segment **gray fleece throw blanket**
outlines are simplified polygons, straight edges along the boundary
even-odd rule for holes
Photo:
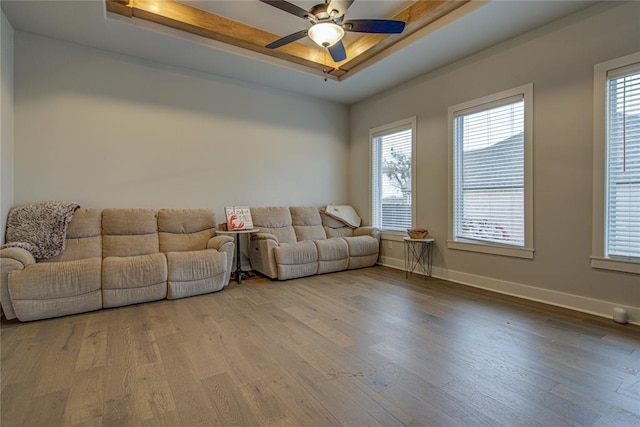
[[[6,231],[6,243],[1,248],[14,247],[20,247],[30,252],[35,258],[40,259],[50,258],[59,255],[65,248],[67,226],[71,220],[74,213],[80,206],[72,202],[47,201],[17,207],[12,209],[8,215]]]

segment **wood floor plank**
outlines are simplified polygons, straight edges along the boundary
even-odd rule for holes
[[[25,425],[23,421],[32,410],[31,407],[33,403],[32,399],[36,385],[34,379],[27,379],[26,381],[18,382],[14,382],[7,385],[3,384],[0,402],[0,426],[9,423],[14,426],[20,426]]]
[[[292,350],[313,367],[316,372],[320,373],[322,377],[310,378],[300,372],[299,377],[319,396],[324,405],[331,407],[334,414],[344,425],[400,425],[399,420],[393,416],[391,412],[385,411],[365,395],[359,396],[355,393],[356,389],[349,387],[348,383],[352,380],[360,381],[365,374],[367,368],[351,361],[345,365],[342,355],[335,357],[326,353],[319,348],[312,345],[306,339],[314,337],[309,336],[291,344]],[[355,406],[359,406],[361,410],[356,412],[351,409]]]
[[[76,371],[105,366],[107,361],[107,349],[108,323],[104,316],[95,316],[89,318],[85,325],[83,335],[75,368]]]
[[[38,366],[42,374],[38,383],[35,396],[47,395],[58,391],[70,389],[73,376],[68,374],[74,371],[83,335],[84,324],[67,323],[63,325],[62,333],[58,334],[55,340],[51,344],[42,363],[42,365]]]
[[[60,425],[64,425],[64,412],[66,404],[67,394],[67,390],[61,390],[50,393],[33,397],[28,403],[38,410],[30,410],[25,415],[22,425],[32,427],[47,427]],[[1,424],[5,425],[5,421]]]
[[[248,383],[241,386],[240,390],[255,416],[258,424],[266,426],[285,425],[294,425],[296,424],[292,415],[281,400],[272,391],[268,381],[260,378],[255,380],[253,383]]]
[[[240,285],[233,283],[220,292],[172,301],[167,300],[27,323],[2,319],[0,326],[0,423],[4,426],[202,426],[225,425],[260,426],[341,426],[380,425],[445,426],[462,425],[517,426],[640,426],[640,326],[620,325],[606,319],[431,278],[404,277],[404,272],[383,267],[373,267],[279,282],[256,276]]]
[[[497,398],[494,398],[488,394],[484,393],[485,389],[484,384],[480,382],[462,381],[456,379],[446,384],[443,388],[449,395],[460,397],[464,400],[466,405],[470,406],[488,415],[498,423],[502,420],[507,419],[509,420],[508,426],[537,426],[541,427],[545,425],[543,422],[536,421],[541,418],[537,415],[530,417],[522,413],[517,406],[516,409],[503,400],[502,395]],[[553,424],[557,426],[561,425],[560,420],[553,419]]]
[[[110,310],[113,315],[109,330],[117,331],[108,335],[107,350],[107,361],[106,368],[108,373],[105,378],[103,417],[105,424],[120,425],[132,425],[140,422],[144,418],[139,413],[139,403],[135,401],[136,375],[136,367],[135,362],[137,349],[135,345],[134,336],[131,329],[137,326],[136,319],[140,314],[136,315],[129,306],[125,308]]]
[[[146,365],[137,369],[136,376],[135,400],[139,403],[141,415],[143,420],[152,419],[163,414],[173,412],[177,410],[172,391],[168,381],[162,362]]]
[[[166,379],[171,391],[182,425],[190,426],[201,425],[220,425],[221,420],[216,415],[206,392],[199,379],[194,376],[185,362],[184,354],[177,336],[173,335],[157,339],[162,358]]]
[[[43,366],[43,362],[39,362],[47,357],[47,346],[42,343],[32,339],[11,341],[4,337],[0,347],[2,355],[0,362],[0,372],[1,386],[2,390],[13,384],[25,382],[24,374],[25,370],[29,370],[36,366]],[[36,385],[38,378],[31,378]],[[21,355],[21,357],[15,357],[15,355]]]
[[[221,421],[222,425],[257,425],[257,419],[254,415],[249,404],[245,399],[240,389],[236,386],[228,373],[221,373],[205,379],[201,381],[204,389],[213,407],[218,419]]]
[[[617,426],[640,426],[640,405],[635,401],[629,400],[623,404],[616,395],[612,395],[608,392],[603,393],[572,390],[569,386],[561,385],[552,391],[554,395],[566,400],[580,403],[591,408],[599,414],[599,418],[594,423],[594,425],[605,425],[611,423]]]
[[[150,419],[147,419],[138,424],[142,427],[172,427],[184,425],[177,410],[173,411],[167,412],[157,415]]]
[[[97,367],[84,369],[78,373],[74,374],[64,410],[64,424],[73,426],[80,425],[101,425],[103,420],[104,393],[105,377],[105,367]]]
[[[356,343],[356,340],[344,334],[326,322],[314,316],[307,310],[300,308],[290,308],[285,310],[286,311],[319,334],[323,336],[340,347],[347,347]]]

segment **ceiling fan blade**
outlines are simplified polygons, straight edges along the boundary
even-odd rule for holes
[[[259,0],[262,2],[270,5],[284,11],[289,13],[300,17],[304,19],[308,19],[308,17],[314,17],[311,13],[295,5],[284,0]]]
[[[331,0],[327,7],[327,11],[333,19],[337,19],[343,16],[349,7],[350,7],[354,0]]]
[[[363,19],[361,20],[350,20],[345,22],[342,26],[345,31],[354,32],[388,34],[397,34],[402,33],[405,27],[405,22],[393,20]]]
[[[335,63],[336,62],[340,62],[345,60],[346,58],[346,53],[344,45],[342,41],[342,39],[335,44],[334,45],[329,47],[328,49],[331,56]]]
[[[265,46],[266,48],[271,49],[275,49],[277,48],[298,40],[306,36],[308,31],[309,30],[305,29],[289,35],[275,41]]]

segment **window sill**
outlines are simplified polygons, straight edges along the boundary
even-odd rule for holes
[[[528,259],[533,259],[534,253],[534,248],[520,248],[485,244],[471,243],[448,240],[448,249],[460,250],[483,253],[504,256]]]
[[[591,256],[591,268],[610,270],[614,271],[630,273],[635,274],[640,274],[640,263],[632,261],[620,260],[609,258]]]
[[[382,240],[395,241],[403,241],[404,237],[408,237],[408,236],[405,232],[397,231],[391,231],[387,230],[387,231],[382,230],[380,233],[380,237]]]

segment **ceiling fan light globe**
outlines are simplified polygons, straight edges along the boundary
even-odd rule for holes
[[[332,22],[321,22],[312,26],[308,31],[308,36],[317,44],[322,47],[331,47],[344,37],[344,29],[340,26]]]

